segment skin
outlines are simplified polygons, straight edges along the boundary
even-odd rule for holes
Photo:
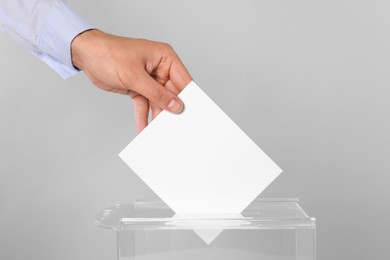
[[[152,112],[152,118],[155,118],[163,109],[173,113],[180,113],[183,109],[183,103],[177,96],[192,79],[187,70],[171,46],[165,43],[155,42],[143,39],[135,39],[111,35],[95,29],[84,32],[73,39],[71,48],[72,52],[72,61],[75,66],[84,72],[94,85],[106,91],[127,95],[133,99],[137,131],[140,132],[148,125],[148,118],[149,108]]]

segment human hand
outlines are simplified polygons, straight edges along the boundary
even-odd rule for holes
[[[75,37],[72,43],[72,61],[75,66],[83,71],[94,85],[106,91],[128,95],[133,98],[136,122],[138,132],[142,131],[148,124],[148,118],[149,108],[152,112],[152,118],[154,118],[164,109],[174,113],[180,113],[183,109],[183,104],[177,96],[180,92],[192,79],[188,72],[173,49],[167,44],[141,39],[134,39],[107,34],[99,30],[94,29],[85,32]]]

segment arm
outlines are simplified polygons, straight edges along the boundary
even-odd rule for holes
[[[24,47],[47,64],[64,78],[66,78],[78,72],[72,65],[71,58],[70,44],[76,35],[93,27],[74,11],[62,0],[0,0],[0,30],[12,37],[15,41]]]
[[[177,95],[192,79],[177,55],[171,47],[167,44],[138,39],[125,38],[108,34],[95,29],[86,22],[62,0],[0,0],[0,29],[8,34],[55,70],[65,79],[77,72],[74,66],[82,70],[96,86],[104,90],[122,94],[129,95],[134,101],[137,128],[140,132],[148,123],[148,112],[151,108],[153,118],[164,109],[177,114],[182,111],[183,105]]]

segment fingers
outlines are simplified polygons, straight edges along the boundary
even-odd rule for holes
[[[158,83],[145,71],[143,76],[138,78],[134,85],[133,89],[138,93],[142,95],[148,99],[152,103],[153,103],[161,109],[167,110],[173,113],[180,113],[183,109],[183,104],[181,100],[172,92]]]
[[[175,87],[180,92],[192,81],[192,77],[191,76],[177,55],[174,56],[176,56],[173,63],[172,64],[169,74],[170,74],[170,79]]]
[[[176,95],[178,95],[180,92],[181,91],[177,88],[175,86],[171,80],[170,80],[166,82],[164,86],[170,91]]]
[[[133,97],[136,126],[138,133],[142,131],[148,124],[148,123],[149,101],[144,97],[142,95],[138,95],[134,97]]]
[[[158,107],[158,106],[151,102],[149,102],[149,105],[151,109],[152,113],[152,119],[155,119],[162,111],[162,109]]]

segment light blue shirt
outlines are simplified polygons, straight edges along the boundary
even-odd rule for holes
[[[64,78],[68,78],[78,72],[72,65],[71,56],[71,43],[75,36],[84,31],[93,28],[92,26],[73,10],[69,6],[65,1],[61,0],[0,0],[0,30],[11,36],[14,40],[23,46],[47,64]]]

